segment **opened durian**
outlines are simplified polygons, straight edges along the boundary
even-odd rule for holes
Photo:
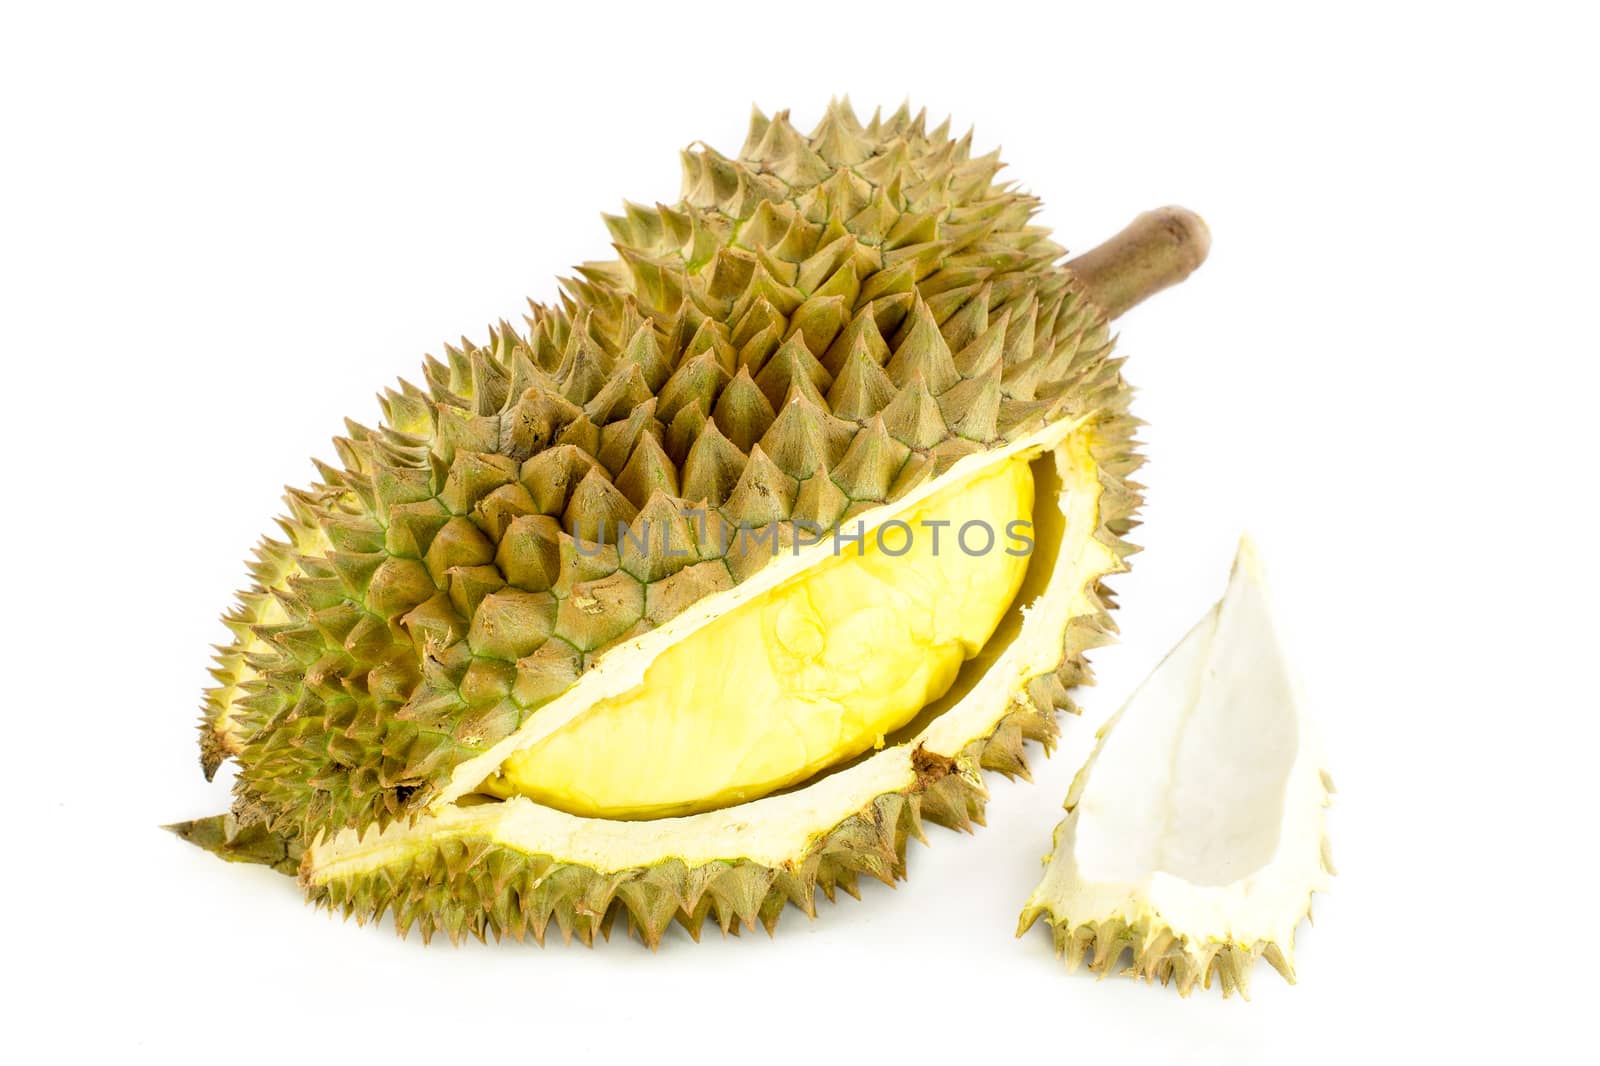
[[[1217,978],[1225,995],[1246,993],[1255,958],[1263,956],[1292,984],[1294,935],[1314,892],[1327,890],[1333,870],[1325,830],[1325,811],[1332,788],[1319,745],[1275,630],[1254,545],[1241,541],[1226,594],[1173,649],[1102,730],[1097,748],[1072,784],[1044,877],[1023,909],[1018,936],[1044,916],[1070,970],[1085,962],[1102,976],[1112,971],[1175,984],[1182,995]]]
[[[1032,220],[1038,201],[994,180],[1001,163],[904,110],[864,125],[837,103],[809,136],[758,113],[737,160],[700,146],[684,153],[684,199],[607,218],[618,259],[582,265],[555,307],[534,305],[522,332],[504,324],[424,365],[426,384],[385,391],[380,429],[352,424],[312,488],[289,493],[282,539],[263,541],[228,626],[201,721],[204,770],[238,762],[232,812],[173,828],[224,857],[295,868],[311,898],[363,921],[391,913],[400,932],[544,937],[549,924],[588,943],[620,914],[652,946],[675,919],[696,936],[709,915],[724,929],[773,924],[789,902],[812,914],[815,889],[853,891],[861,873],[892,882],[924,820],[961,828],[982,819],[982,768],[1022,774],[1024,740],[1051,741],[1067,687],[1085,679],[1082,652],[1107,638],[1105,578],[1124,569],[1137,493],[1130,398],[1106,333],[1107,318],[1188,273],[1206,253],[1204,225],[1177,208],[1149,214],[1074,265]]]

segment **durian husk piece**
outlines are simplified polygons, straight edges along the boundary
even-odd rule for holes
[[[1310,915],[1311,895],[1328,889],[1334,870],[1326,834],[1326,812],[1333,789],[1316,734],[1275,630],[1255,546],[1247,537],[1241,542],[1226,594],[1182,640],[1099,733],[1098,745],[1072,784],[1043,877],[1021,913],[1019,937],[1043,917],[1069,970],[1084,965],[1102,977],[1114,972],[1175,985],[1182,996],[1217,979],[1224,996],[1247,994],[1253,964],[1261,956],[1293,984],[1295,928]]]
[[[1125,569],[1138,494],[1134,419],[1098,298],[1119,308],[1188,274],[1206,250],[1203,224],[1176,208],[1143,216],[1077,275],[1031,218],[1037,201],[993,180],[1000,162],[905,109],[864,125],[840,102],[809,136],[758,112],[738,159],[699,146],[684,153],[684,199],[607,218],[619,258],[582,266],[556,306],[533,305],[522,333],[502,321],[484,346],[465,341],[424,365],[426,384],[385,391],[379,429],[352,424],[315,486],[290,492],[282,536],[259,547],[202,709],[202,763],[209,776],[225,758],[239,762],[232,813],[174,828],[228,859],[299,855],[298,876],[311,899],[363,922],[390,914],[401,933],[544,938],[550,927],[589,943],[620,916],[652,947],[675,920],[697,937],[708,915],[725,931],[773,924],[788,903],[813,914],[816,892],[854,891],[862,874],[891,883],[904,872],[906,842],[928,821],[963,829],[983,820],[983,769],[1025,775],[1024,742],[1051,743],[1068,688],[1088,677],[1082,654],[1112,633],[1104,579]],[[662,649],[825,557],[828,542],[804,547],[798,530],[874,527],[998,461],[1034,464],[1039,535],[1024,590],[997,632],[949,693],[875,751],[778,794],[697,815],[641,821],[577,817],[518,796],[489,803],[478,787],[503,761],[601,699],[628,688]],[[597,552],[582,547],[619,522],[631,530],[668,527],[694,551],[672,558],[619,539]],[[283,840],[281,854],[261,844],[262,829]],[[742,526],[766,539],[727,539]]]

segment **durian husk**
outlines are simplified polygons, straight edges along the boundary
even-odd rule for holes
[[[543,938],[550,926],[589,943],[621,916],[651,946],[675,919],[697,936],[708,913],[725,930],[773,924],[786,903],[813,914],[815,893],[853,892],[862,873],[890,883],[905,872],[905,844],[927,821],[963,829],[983,821],[982,769],[1025,775],[1024,742],[1052,743],[1067,689],[1088,679],[1083,653],[1113,633],[1103,579],[1125,569],[1138,494],[1134,418],[1100,303],[1126,307],[1130,270],[1142,295],[1184,276],[1204,253],[1203,228],[1189,215],[1147,215],[1077,274],[1031,219],[1038,202],[993,179],[1000,163],[906,109],[864,125],[840,102],[809,137],[759,112],[737,160],[700,146],[684,154],[684,200],[607,218],[620,258],[582,266],[555,307],[533,306],[525,334],[501,322],[483,347],[467,341],[425,364],[426,386],[386,390],[380,428],[351,424],[317,485],[288,494],[281,538],[261,543],[218,656],[201,721],[202,764],[209,777],[225,758],[240,762],[233,812],[173,828],[228,859],[299,857],[298,875],[312,900],[365,922],[389,913],[402,933]],[[1024,593],[998,639],[964,670],[955,691],[876,752],[778,795],[690,817],[634,822],[574,817],[519,797],[488,804],[472,791],[501,760],[589,703],[628,684],[663,646],[820,558],[827,545],[791,552],[800,523],[874,525],[993,462],[1025,460],[1055,472],[1062,537],[1037,549]],[[767,532],[785,549],[773,558],[697,542],[697,558],[678,563],[625,548],[587,563],[572,549],[606,522],[670,521],[690,507]],[[523,611],[533,630],[480,624],[507,602]]]
[[[1115,973],[1175,987],[1182,997],[1218,982],[1225,999],[1237,993],[1248,999],[1253,964],[1262,957],[1290,984],[1295,984],[1295,935],[1301,919],[1310,919],[1313,894],[1329,890],[1334,871],[1325,815],[1335,789],[1313,724],[1275,632],[1256,549],[1247,536],[1240,545],[1227,592],[1097,734],[1097,745],[1073,781],[1064,805],[1068,814],[1055,829],[1044,876],[1022,909],[1017,935],[1022,936],[1042,917],[1069,972],[1083,966],[1102,978]],[[1147,871],[1139,881],[1110,880],[1081,864],[1078,848],[1085,797],[1102,813],[1120,802],[1115,787],[1136,789],[1139,795],[1121,797],[1122,809],[1160,817],[1170,840],[1172,811],[1160,803],[1178,776],[1178,744],[1150,726],[1174,709],[1178,742],[1186,739],[1204,705],[1214,717],[1200,728],[1219,731],[1224,742],[1208,744],[1207,780],[1284,771],[1274,807],[1262,805],[1262,812],[1278,811],[1271,859],[1246,861],[1236,837],[1204,832],[1214,814],[1186,826],[1180,846],[1205,850],[1229,862],[1231,880],[1190,882],[1178,868]],[[1126,767],[1132,751],[1141,770],[1137,782],[1117,776],[1111,789],[1099,787],[1095,772],[1121,726],[1132,738],[1118,757]],[[1293,736],[1292,758],[1262,756],[1263,737]],[[1117,835],[1118,851],[1139,846]],[[1233,817],[1255,817],[1249,809],[1233,812]],[[1104,848],[1107,829],[1095,831]]]

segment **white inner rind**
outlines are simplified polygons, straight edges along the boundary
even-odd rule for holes
[[[942,477],[865,516],[869,532],[944,487],[994,464],[1053,450],[1060,486],[1055,498],[1036,502],[1058,508],[1064,521],[1059,544],[1037,544],[1034,551],[1060,551],[1045,587],[1021,609],[1019,632],[969,690],[914,737],[794,791],[691,816],[636,822],[569,815],[519,796],[497,803],[456,806],[453,801],[471,791],[514,750],[532,745],[599,700],[638,685],[654,656],[710,621],[825,557],[831,548],[827,541],[775,562],[735,588],[713,596],[667,624],[614,650],[573,688],[538,711],[522,730],[455,771],[451,784],[417,822],[366,833],[347,830],[310,848],[306,878],[315,885],[405,859],[421,845],[452,835],[485,837],[509,847],[607,871],[625,870],[677,858],[692,866],[737,858],[776,867],[803,855],[814,841],[885,793],[904,791],[917,781],[911,754],[919,747],[952,758],[973,740],[989,735],[1017,705],[1026,682],[1059,666],[1068,628],[1074,619],[1101,613],[1090,592],[1098,579],[1126,569],[1115,550],[1099,539],[1101,483],[1090,449],[1092,430],[1080,421],[1049,426],[1000,449],[964,458]]]
[[[1327,790],[1320,748],[1277,636],[1254,548],[1242,541],[1227,593],[1169,654],[1103,729],[1097,749],[1074,783],[1044,879],[1029,899],[1028,912],[1047,911],[1073,928],[1115,920],[1166,927],[1195,944],[1276,942],[1289,958],[1294,933],[1312,892],[1325,890],[1330,877],[1323,858]]]

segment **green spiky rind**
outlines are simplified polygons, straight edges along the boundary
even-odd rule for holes
[[[401,862],[325,880],[313,880],[309,865],[299,870],[310,901],[362,924],[389,917],[402,937],[415,930],[426,941],[441,932],[455,943],[466,937],[543,941],[550,929],[588,945],[609,934],[620,916],[626,929],[654,949],[675,921],[697,940],[709,916],[725,935],[760,925],[770,933],[789,904],[814,917],[817,891],[832,902],[839,889],[856,896],[862,874],[890,884],[905,876],[908,839],[924,840],[924,822],[964,831],[983,824],[987,793],[981,771],[1028,778],[1026,743],[1037,742],[1049,752],[1058,736],[1057,712],[1076,712],[1067,689],[1093,681],[1084,652],[1114,639],[1108,593],[1099,584],[1088,593],[1091,612],[1071,620],[1064,637],[1064,659],[1055,671],[1036,677],[1015,694],[1016,706],[988,735],[970,742],[953,758],[920,750],[915,753],[916,781],[905,790],[882,793],[821,836],[816,844],[776,868],[746,859],[691,867],[671,856],[652,866],[612,872],[521,851],[481,836],[440,834]],[[1136,549],[1121,538],[1139,502],[1138,492],[1101,468],[1100,526],[1094,535],[1124,559]],[[1102,424],[1103,460],[1128,455],[1120,429],[1132,431],[1127,416],[1110,416]]]
[[[274,833],[260,822],[245,822],[230,813],[170,825],[163,827],[181,838],[227,861],[266,865],[282,873],[294,874],[300,866],[304,849],[298,840]]]
[[[1249,944],[1212,941],[1197,943],[1177,934],[1160,921],[1140,920],[1131,924],[1117,919],[1077,925],[1047,917],[1057,952],[1071,973],[1083,965],[1102,978],[1113,973],[1142,978],[1147,982],[1174,983],[1181,996],[1187,997],[1196,985],[1209,989],[1215,977],[1225,998],[1237,992],[1248,998],[1250,974],[1256,960],[1263,957],[1292,985],[1295,973],[1282,948],[1271,941],[1256,941]],[[1024,915],[1025,928],[1044,911],[1035,911]],[[1131,956],[1131,965],[1121,965],[1125,954]]]
[[[533,306],[524,334],[501,322],[483,347],[466,342],[425,363],[425,389],[403,383],[381,396],[386,424],[336,439],[340,466],[319,464],[320,482],[288,494],[281,539],[263,540],[250,567],[253,584],[224,619],[235,639],[219,651],[202,718],[202,760],[209,775],[225,756],[239,759],[237,814],[290,839],[413,817],[462,761],[488,750],[610,648],[759,569],[771,555],[724,542],[719,530],[745,523],[786,546],[800,521],[831,527],[939,475],[955,461],[1051,421],[1095,412],[1108,536],[1123,554],[1138,487],[1124,481],[1137,465],[1124,386],[1099,313],[1055,262],[1063,251],[1029,223],[1037,202],[992,181],[1000,163],[904,111],[863,127],[839,104],[808,139],[780,116],[756,119],[739,160],[703,148],[686,154],[684,201],[607,218],[620,259],[584,266],[554,307]],[[677,562],[615,546],[584,557],[568,532],[698,506],[707,509],[690,558]]]

